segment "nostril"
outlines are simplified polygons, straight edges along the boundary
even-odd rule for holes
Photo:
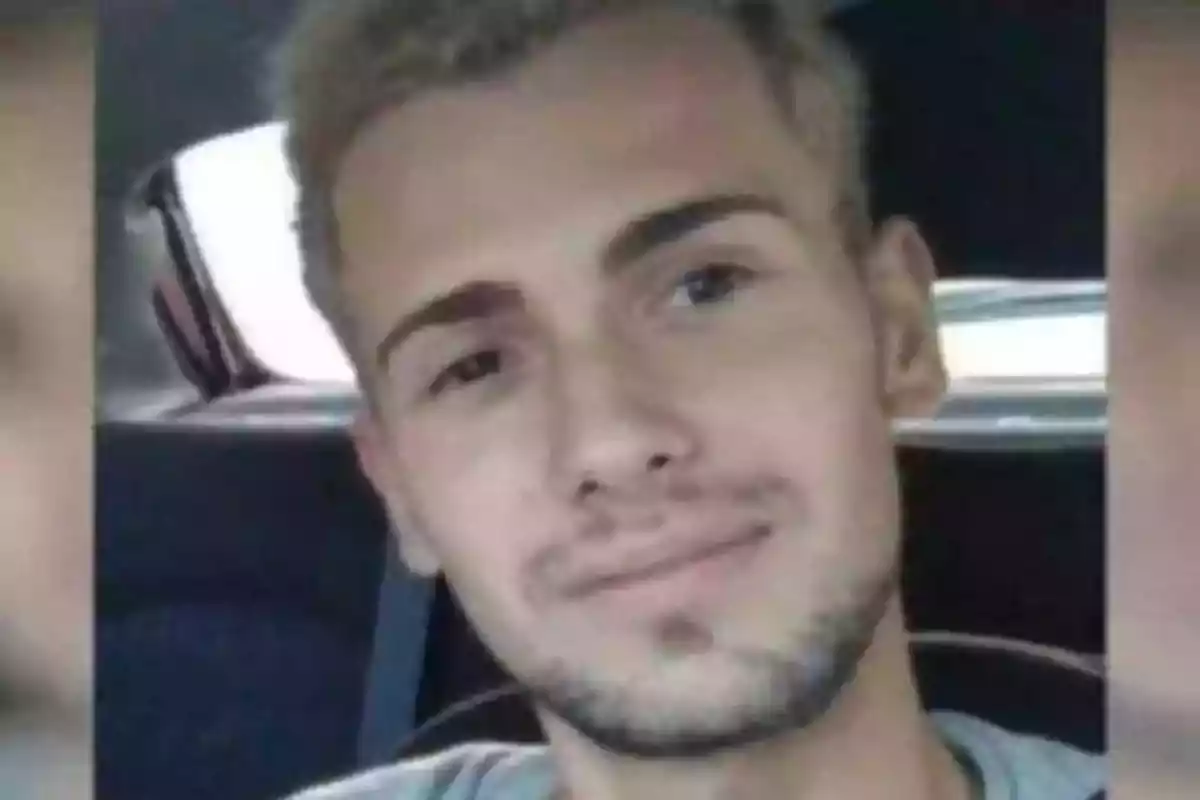
[[[649,471],[658,471],[663,469],[669,464],[671,460],[669,456],[660,453],[653,456],[648,460],[647,467]]]
[[[583,480],[578,487],[577,492],[579,498],[584,499],[596,494],[600,488],[599,482],[595,479],[590,477]]]

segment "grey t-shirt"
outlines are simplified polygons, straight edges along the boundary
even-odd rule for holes
[[[346,781],[302,793],[291,800],[551,800],[556,776],[546,747],[481,743],[465,745],[431,756],[368,772]],[[948,746],[971,764],[983,784],[985,800],[1092,800],[1107,784],[1104,758],[1043,738],[1009,732],[976,718],[952,712],[933,712],[931,716]]]

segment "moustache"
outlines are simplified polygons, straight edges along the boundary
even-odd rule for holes
[[[617,582],[650,576],[723,551],[763,539],[774,529],[773,521],[785,506],[793,517],[798,493],[779,477],[716,481],[676,480],[664,483],[655,491],[632,497],[610,498],[590,509],[574,530],[530,559],[526,572],[530,584],[555,597],[576,598]]]

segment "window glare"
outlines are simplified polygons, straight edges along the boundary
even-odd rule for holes
[[[181,199],[215,288],[251,353],[274,373],[303,382],[349,382],[354,378],[347,359],[323,318],[313,308],[302,286],[299,245],[293,229],[296,191],[283,154],[283,126],[274,124],[215,139],[185,151],[175,162]]]
[[[182,202],[215,289],[251,352],[270,372],[296,382],[349,384],[354,380],[350,364],[326,323],[311,305],[302,285],[298,242],[293,227],[296,191],[283,154],[283,125],[274,123],[212,139],[185,151],[176,158],[176,173]],[[1106,371],[1106,315],[1101,307],[1074,314],[1026,315],[1010,319],[958,321],[940,326],[940,338],[951,381],[1103,378]],[[1009,284],[1005,279],[939,281],[937,296],[945,299]]]
[[[1106,373],[1106,319],[1102,312],[1083,314],[953,323],[941,326],[940,335],[946,369],[953,380],[1054,379],[1060,380],[1102,378]]]

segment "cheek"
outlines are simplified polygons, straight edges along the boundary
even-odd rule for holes
[[[1185,287],[1174,287],[1174,297],[1165,286],[1151,291],[1129,284],[1113,311],[1111,355],[1110,441],[1114,457],[1110,464],[1122,476],[1111,485],[1124,498],[1127,488],[1136,490],[1137,506],[1142,513],[1157,512],[1167,519],[1192,519],[1200,508],[1200,502],[1189,484],[1200,461],[1200,426],[1194,421],[1200,404],[1200,373],[1194,368],[1195,354],[1200,346],[1200,323],[1193,318],[1195,295],[1189,297]],[[1142,502],[1142,493],[1155,497],[1155,502]]]
[[[834,313],[838,303],[831,299],[823,308],[809,308],[816,304],[797,300],[784,289],[779,299],[767,298],[751,304],[703,333],[701,341],[675,343],[660,361],[661,373],[673,375],[677,396],[704,404],[704,416],[722,419],[742,429],[739,433],[758,443],[783,443],[790,448],[813,453],[845,450],[846,441],[868,433],[877,436],[883,410],[877,382],[877,360],[868,320],[849,313]]]
[[[893,525],[896,503],[894,452],[888,422],[867,380],[843,383],[813,384],[769,401],[761,394],[750,420],[754,430],[743,430],[740,438],[757,452],[769,455],[801,489],[808,523],[817,533],[828,531],[827,544],[836,547],[849,540],[862,537],[873,541]]]
[[[397,452],[404,453],[403,469],[406,499],[415,523],[419,525],[458,591],[470,591],[469,586],[490,594],[514,596],[520,589],[523,567],[550,528],[545,499],[545,462],[535,427],[510,415],[504,421],[483,415],[465,416],[456,425],[413,428],[396,444]]]
[[[779,344],[777,336],[763,337],[756,347],[714,351],[719,359],[685,376],[688,390],[678,393],[687,399],[693,415],[708,432],[711,456],[717,468],[773,471],[797,489],[806,514],[817,531],[830,531],[825,539],[832,548],[860,535],[874,542],[896,526],[896,499],[894,452],[890,425],[878,392],[874,355],[868,333],[848,331],[835,335],[801,334],[802,325],[795,325],[790,344]]]
[[[1200,558],[1200,537],[1195,534],[1195,521],[1200,514],[1200,494],[1195,491],[1195,475],[1200,463],[1200,426],[1194,421],[1200,404],[1200,374],[1192,367],[1200,340],[1200,325],[1189,318],[1191,312],[1173,308],[1156,296],[1138,308],[1122,307],[1114,320],[1109,435],[1110,511],[1113,581],[1118,596],[1129,599],[1130,608],[1149,603],[1149,613],[1195,615],[1200,611],[1200,592],[1196,592],[1194,566]]]

